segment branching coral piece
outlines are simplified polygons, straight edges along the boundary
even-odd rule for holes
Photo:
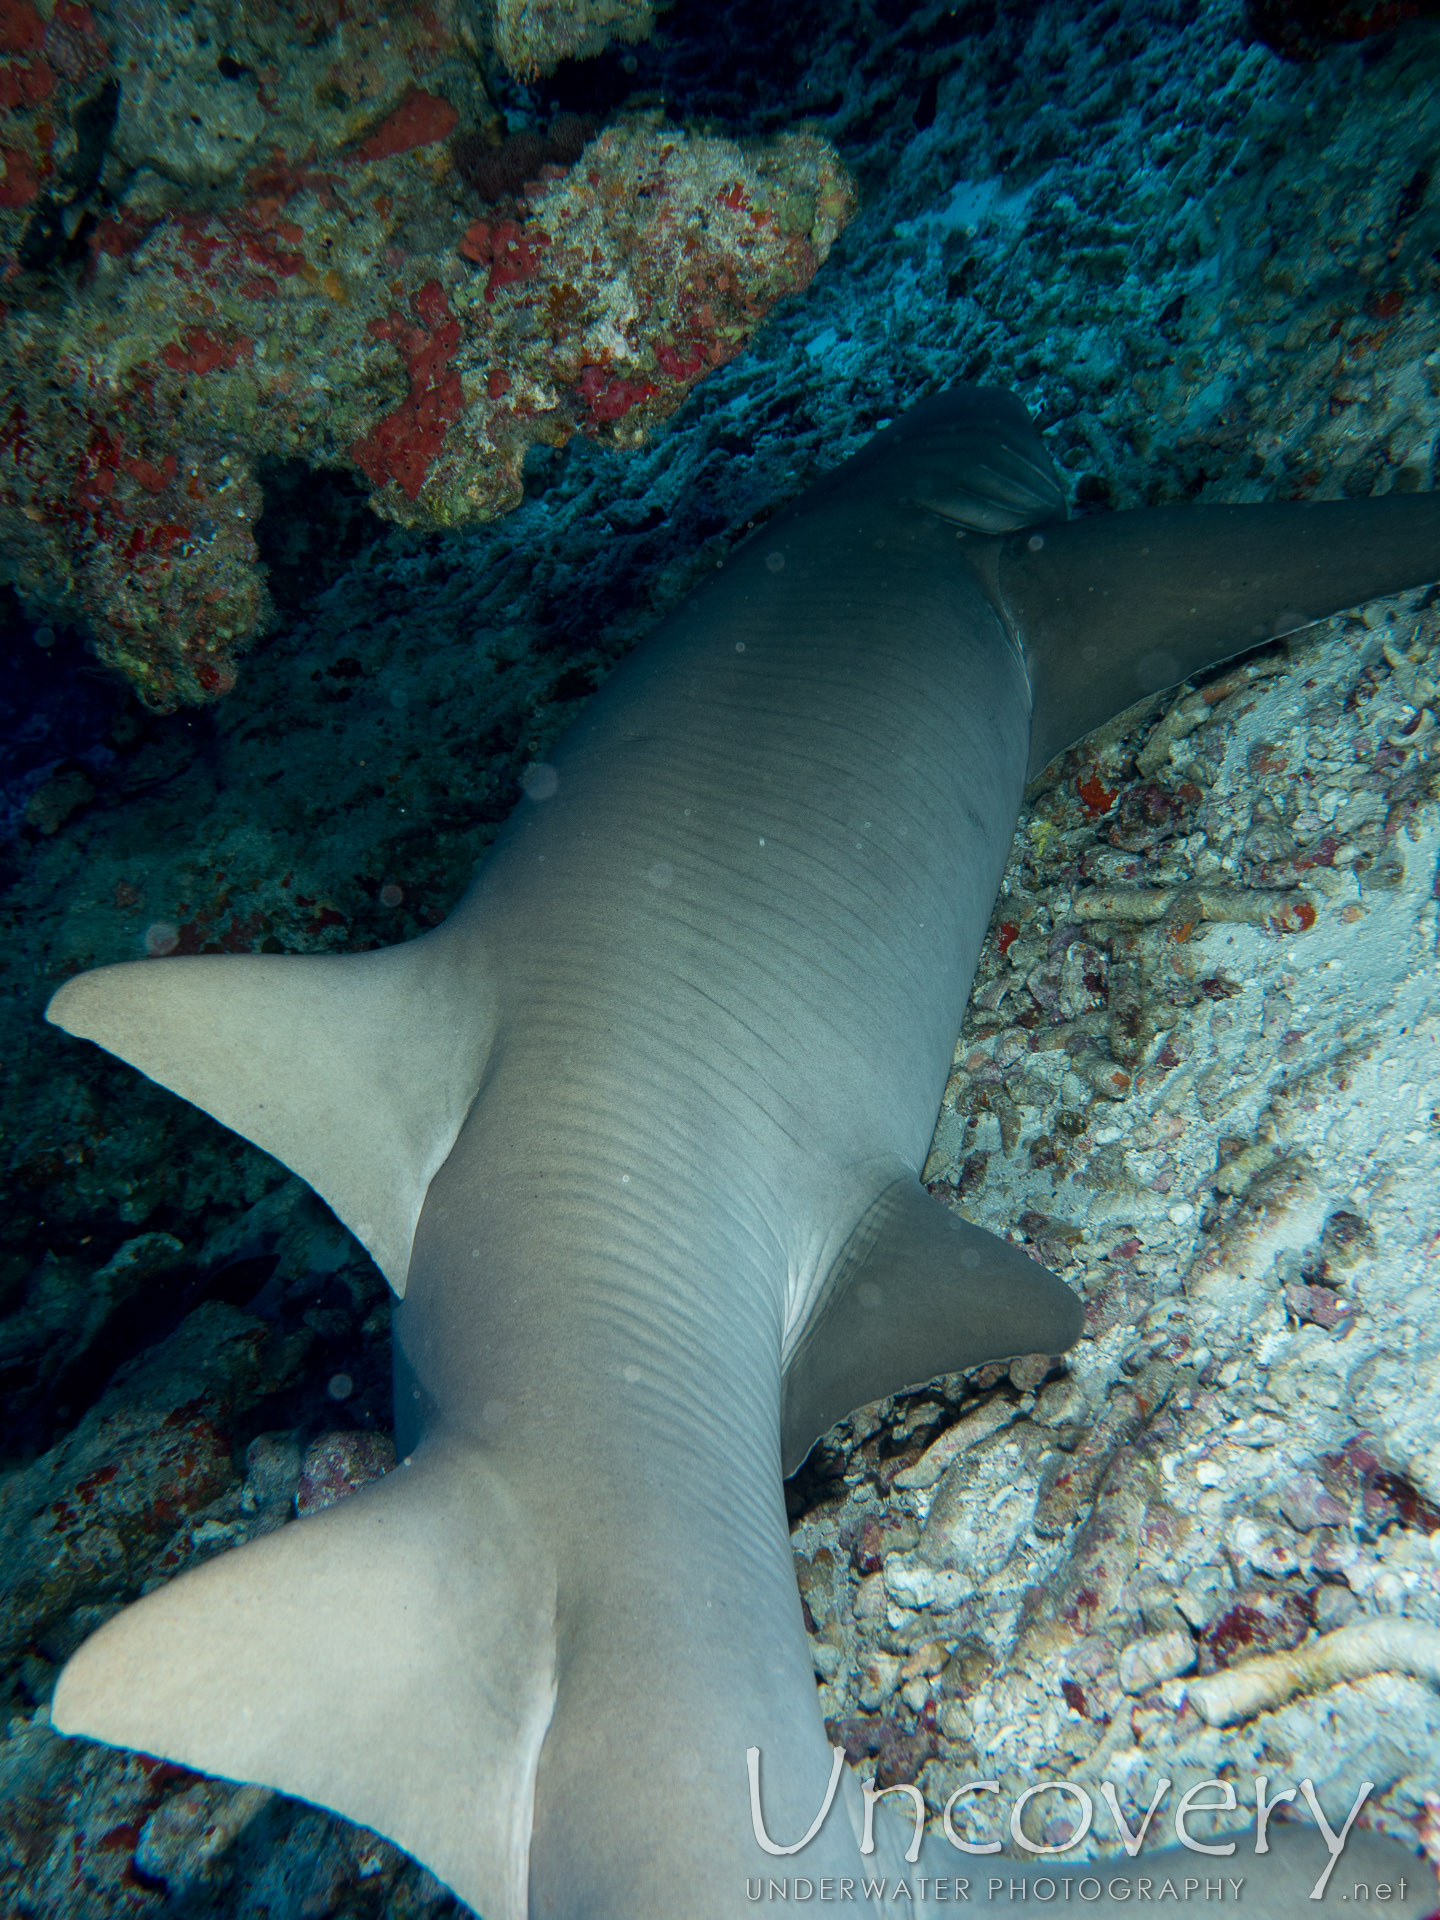
[[[1231,888],[1181,889],[1118,885],[1087,890],[1075,897],[1074,916],[1080,921],[1158,922],[1171,916],[1181,926],[1187,921],[1224,922],[1267,925],[1282,931],[1305,930],[1315,922],[1315,905],[1301,893],[1269,892]]]
[[[1280,1706],[1299,1695],[1319,1692],[1341,1683],[1388,1671],[1407,1673],[1440,1686],[1440,1629],[1426,1623],[1398,1616],[1382,1616],[1341,1628],[1289,1652],[1268,1655],[1187,1684],[1187,1699],[1202,1719],[1212,1726],[1226,1726]]]

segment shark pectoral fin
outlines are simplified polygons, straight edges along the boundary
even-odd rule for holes
[[[1004,1240],[954,1214],[910,1178],[888,1186],[864,1214],[837,1259],[820,1307],[786,1366],[782,1414],[782,1458],[787,1474],[798,1466],[818,1436],[853,1408],[936,1376],[1023,1353],[1060,1353],[1079,1337],[1083,1318],[1081,1302],[1060,1279]]]
[[[1440,578],[1440,492],[1334,502],[1162,508],[1098,514],[1000,542],[998,580],[1000,601],[1024,648],[1034,695],[1030,773],[1038,773],[1056,753],[1138,701],[1276,636],[1373,598]]]
[[[412,1853],[488,1920],[525,1920],[535,1777],[555,1698],[555,1574],[515,1501],[483,1457],[437,1444],[385,1478],[323,1511],[202,1564],[118,1615],[87,1641],[63,1669],[51,1713],[57,1730],[139,1749],[208,1772],[298,1795],[371,1828]]]
[[[413,1233],[430,1179],[448,1155],[479,1086],[494,1030],[493,998],[470,956],[462,967],[448,926],[411,943],[371,953],[327,956],[216,955],[152,960],[104,967],[70,980],[50,1001],[45,1017],[75,1036],[94,1041],[275,1156],[310,1184],[365,1246],[397,1293],[404,1291]]]

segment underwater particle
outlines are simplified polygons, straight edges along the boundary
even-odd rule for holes
[[[149,924],[142,936],[142,945],[146,954],[152,957],[161,957],[174,953],[180,942],[180,929],[174,922],[159,920]]]
[[[354,1392],[354,1382],[352,1376],[342,1371],[331,1376],[326,1387],[328,1397],[337,1402],[347,1400]]]
[[[388,909],[398,908],[403,902],[405,897],[403,889],[397,884],[393,882],[387,882],[380,889],[378,898],[381,905]]]
[[[553,797],[558,789],[559,777],[557,770],[547,763],[535,762],[526,767],[520,777],[520,784],[527,797],[534,801],[542,801]]]

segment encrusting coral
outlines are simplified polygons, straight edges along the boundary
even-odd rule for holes
[[[0,136],[12,219],[0,355],[0,537],[9,576],[34,616],[75,621],[155,709],[216,699],[234,685],[236,657],[264,626],[269,608],[253,532],[262,504],[256,464],[267,456],[360,473],[385,518],[430,528],[486,519],[518,504],[526,448],[584,433],[634,445],[711,369],[731,359],[777,300],[806,286],[854,207],[851,185],[830,146],[800,133],[752,149],[633,116],[595,135],[572,119],[543,138],[502,141],[453,7],[407,10],[393,42],[380,8],[328,24],[323,0],[297,63],[321,109],[307,118],[297,88],[250,47],[217,37],[204,45],[203,71],[253,76],[258,121],[236,108],[189,147],[174,130],[180,101],[195,98],[195,65],[147,54],[155,113],[146,163],[140,130],[111,99],[107,157],[79,170],[76,124],[109,84],[95,15],[58,0],[48,19],[26,0],[0,5],[0,104],[19,130]],[[41,70],[66,50],[71,154],[46,167],[13,142],[40,140]],[[105,188],[107,211],[78,210],[116,153],[124,155],[124,190]],[[272,56],[300,19],[254,5]],[[136,24],[114,8],[117,45]]]

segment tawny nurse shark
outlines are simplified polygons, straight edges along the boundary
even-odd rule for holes
[[[400,1469],[342,1503],[204,1564],[115,1617],[74,1655],[53,1701],[56,1727],[297,1794],[375,1828],[409,1850],[490,1920],[729,1920],[747,1910],[746,1877],[800,1867],[816,1881],[860,1868],[853,1783],[803,1854],[780,1863],[760,1850],[747,1793],[747,1749],[761,1750],[764,1824],[775,1841],[799,1840],[824,1802],[832,1765],[794,1578],[781,1476],[836,1417],[907,1384],[1017,1352],[1060,1352],[1079,1336],[1080,1303],[1056,1277],[927,1196],[918,1180],[1029,771],[1137,699],[1306,621],[1440,575],[1440,497],[1123,512],[1066,523],[1062,486],[1022,405],[1006,391],[961,386],[915,408],[765,526],[616,672],[565,736],[444,926],[394,950],[353,956],[176,958],[103,968],[66,984],[48,1013],[244,1134],[307,1180],[372,1253],[395,1290]],[[1292,1835],[1244,1863],[1248,1915],[1301,1912],[1318,1842]]]

